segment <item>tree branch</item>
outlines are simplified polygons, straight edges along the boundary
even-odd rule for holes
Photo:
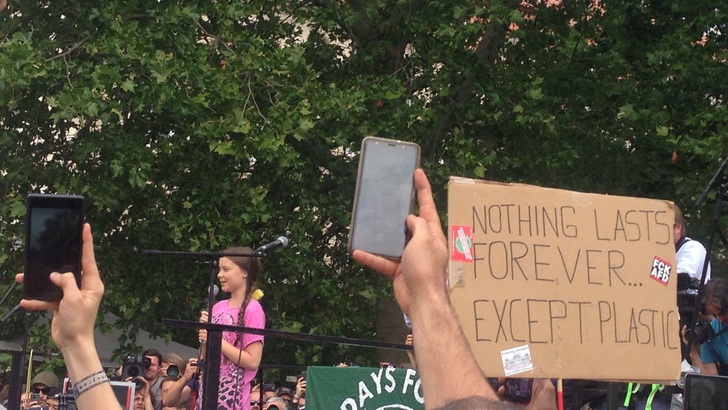
[[[350,38],[354,47],[357,48],[359,47],[361,43],[359,39],[352,26],[349,25],[343,20],[339,17],[339,6],[332,3],[326,0],[313,0],[312,4],[319,7],[330,9],[333,11],[334,17],[334,21],[345,31],[346,31]],[[359,28],[360,33],[371,33],[371,29],[368,24],[362,23]]]
[[[485,65],[491,65],[495,64],[498,58],[500,48],[505,39],[506,29],[506,24],[496,24],[491,21],[488,26],[481,40],[473,53],[477,58],[481,62]],[[446,110],[439,126],[434,130],[430,140],[434,146],[439,146],[441,138],[455,126],[457,117],[457,108],[451,108]],[[475,86],[475,81],[472,75],[458,85],[453,86],[454,90],[452,101],[456,104],[461,104],[466,102],[472,98],[472,91]],[[513,9],[518,9],[519,2],[515,0],[510,0],[506,6]]]
[[[84,43],[92,37],[92,35],[89,35],[66,51],[62,53],[53,56],[46,59],[44,60],[47,62],[57,59],[65,57],[69,55],[84,44]]]
[[[210,38],[214,39],[219,43],[223,45],[226,48],[232,53],[236,53],[235,52],[227,43],[223,41],[218,37],[208,32],[199,22],[199,21],[195,20],[195,23],[200,30],[202,30],[205,35]]]

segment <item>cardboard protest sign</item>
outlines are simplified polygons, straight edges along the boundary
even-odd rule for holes
[[[424,408],[424,400],[420,378],[416,370],[412,369],[349,367],[336,367],[309,366],[307,372],[306,408],[313,410],[326,410],[333,409],[350,410],[373,409],[392,409],[419,410]]]
[[[577,379],[658,381],[673,385],[680,373],[680,339],[676,295],[675,249],[673,235],[674,214],[672,202],[666,201],[590,194],[516,184],[504,184],[451,177],[448,195],[451,300],[480,366],[488,376],[572,378]]]

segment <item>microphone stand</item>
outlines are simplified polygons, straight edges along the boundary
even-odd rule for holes
[[[197,378],[200,372],[204,365],[204,375],[202,385],[204,394],[202,405],[203,410],[217,409],[219,390],[219,380],[221,356],[222,330],[200,326],[208,330],[207,341],[200,346],[200,352],[205,352],[205,357],[202,361],[198,356]],[[143,250],[143,254],[154,255],[177,255],[195,257],[203,257],[210,267],[209,274],[208,299],[207,303],[208,319],[207,326],[211,325],[212,312],[215,296],[214,290],[216,277],[219,267],[218,261],[221,257],[232,256],[255,257],[265,257],[264,253],[257,251],[250,253],[228,252],[197,252],[175,251]],[[245,325],[241,322],[240,326]]]
[[[3,316],[0,320],[0,324],[4,323],[5,322],[15,313],[20,309],[20,305],[18,304],[14,307]],[[12,292],[16,287],[17,286],[17,282],[13,282],[13,284],[8,290],[0,301],[0,305],[1,307]]]
[[[710,226],[713,226],[706,249],[706,257],[703,265],[701,278],[698,291],[698,303],[702,294],[702,289],[706,279],[709,262],[716,233],[722,236],[720,228],[720,217],[722,213],[722,203],[724,198],[726,185],[728,178],[726,178],[725,170],[728,163],[728,154],[726,154],[724,159],[719,166],[711,178],[708,184],[703,192],[696,202],[695,207],[699,207],[706,198],[710,190],[715,187],[717,193],[716,200]]]
[[[723,185],[725,178],[724,171],[728,163],[728,155],[725,155],[725,158],[718,167],[711,178],[708,184],[700,196],[695,203],[695,208],[699,207],[706,198],[710,190],[715,186],[719,184]]]
[[[1,307],[12,292],[17,286],[18,283],[14,281],[10,288],[8,290],[5,294],[0,301],[0,305]]]

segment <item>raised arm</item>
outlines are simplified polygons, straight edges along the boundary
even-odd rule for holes
[[[448,247],[433,197],[430,184],[424,172],[420,168],[413,173],[419,207],[419,216],[409,215],[406,222],[412,237],[404,249],[401,261],[390,260],[358,250],[354,251],[353,256],[358,262],[382,273],[392,279],[396,299],[402,310],[412,320],[412,330],[418,369],[422,382],[426,408],[447,410],[488,409],[516,409],[520,407],[508,402],[502,402],[486,380],[475,359],[449,301],[449,290],[446,285],[448,257]],[[549,380],[534,381],[533,398],[526,408],[536,410],[556,410],[555,388]]]
[[[422,170],[418,169],[413,173],[419,207],[419,216],[410,215],[407,219],[407,225],[412,236],[403,253],[401,261],[393,261],[358,250],[353,253],[354,260],[384,274],[392,279],[396,298],[401,308],[411,319],[418,368],[422,381],[426,409],[443,408],[465,399],[477,406],[499,406],[498,397],[486,380],[474,358],[449,301],[449,294],[446,283],[448,256],[447,243],[432,194],[430,184]]]
[[[61,351],[72,382],[81,392],[76,401],[79,410],[90,410],[102,408],[110,410],[120,408],[103,369],[96,350],[93,330],[100,303],[104,293],[104,286],[100,278],[94,255],[93,240],[90,224],[85,224],[83,228],[82,271],[81,289],[78,288],[73,273],[51,273],[50,280],[63,289],[63,297],[60,302],[51,302],[35,300],[21,300],[21,307],[30,310],[54,310],[51,328],[52,339]],[[24,274],[18,274],[15,279],[22,283]]]
[[[189,358],[185,370],[180,378],[171,384],[164,397],[163,401],[163,405],[172,407],[189,401],[191,390],[188,384],[195,376],[197,372],[197,358]]]

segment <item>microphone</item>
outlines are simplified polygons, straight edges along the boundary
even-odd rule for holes
[[[287,247],[289,241],[285,236],[280,236],[274,241],[267,244],[261,246],[255,250],[255,253],[265,253],[273,249],[280,247]]]
[[[220,289],[217,284],[213,284],[212,295],[213,300],[218,294],[220,290]],[[201,345],[200,350],[206,343],[206,341],[204,341],[200,340]],[[203,308],[200,313],[204,312],[207,312],[207,308]],[[210,290],[208,286],[208,288],[207,295],[210,296]],[[209,315],[208,318],[208,322],[210,322],[211,318]],[[199,353],[198,352],[198,357],[200,357],[201,353],[201,349]],[[210,313],[211,312],[208,312],[208,316]]]

